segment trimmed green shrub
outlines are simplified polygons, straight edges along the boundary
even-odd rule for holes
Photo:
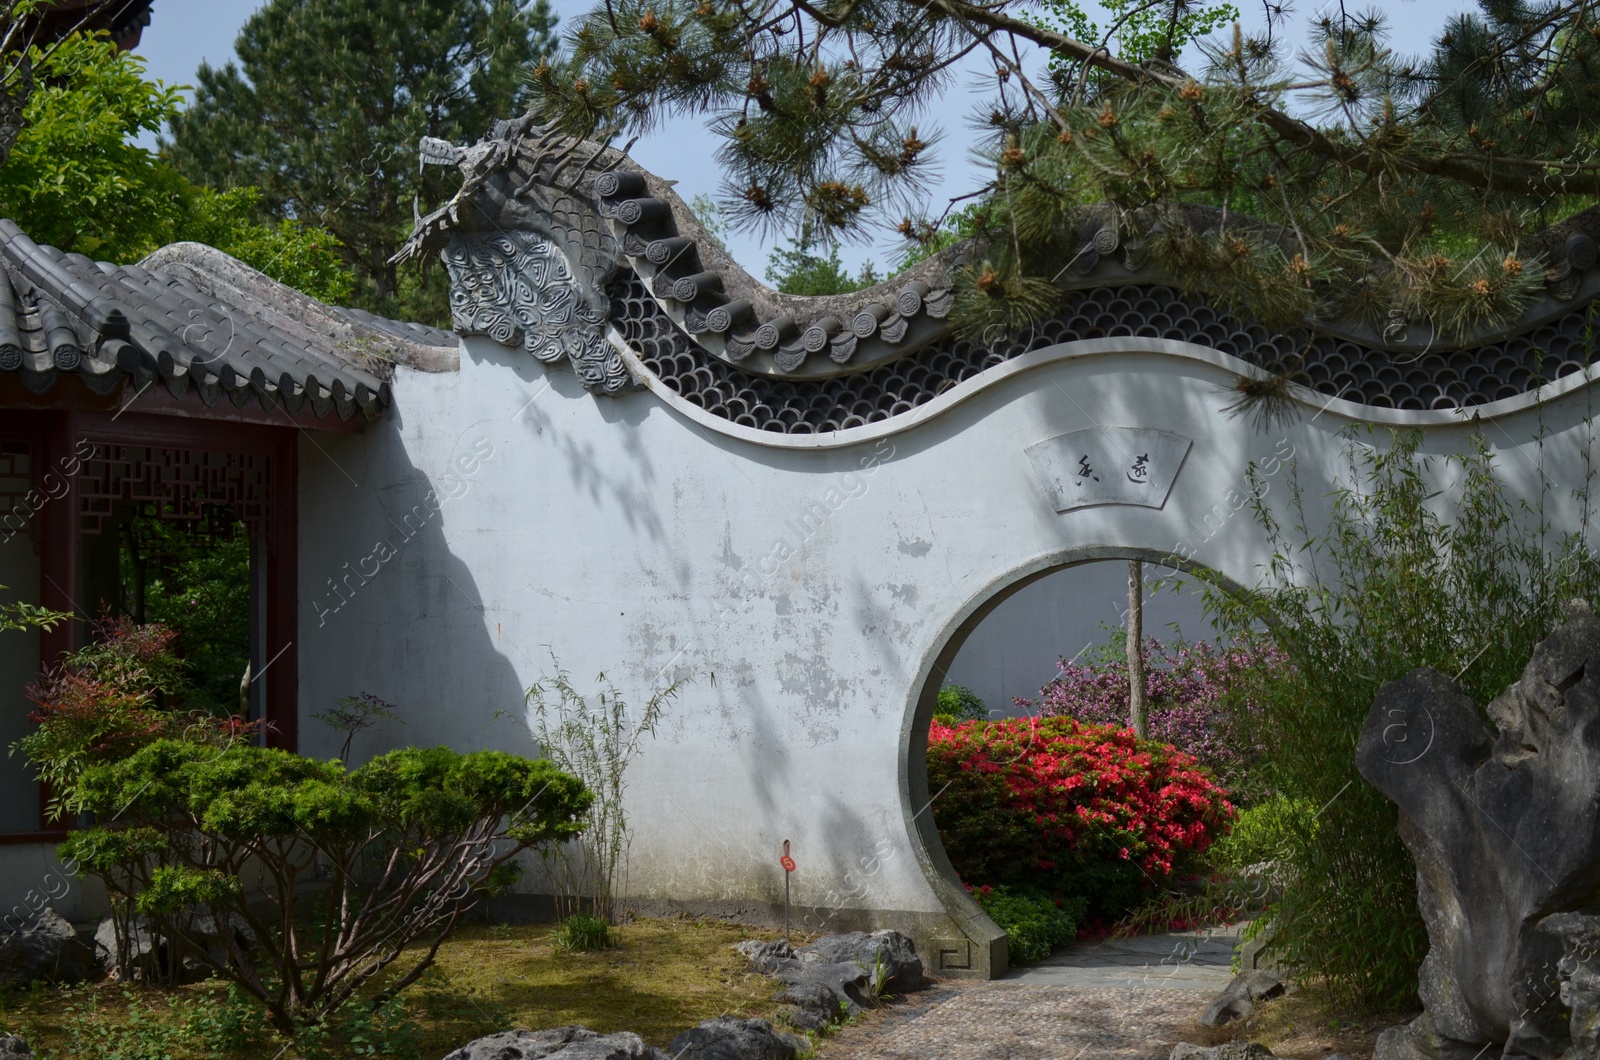
[[[160,627],[108,621],[100,628],[106,640],[78,653],[33,688],[38,726],[17,745],[56,789],[58,809],[105,823],[71,833],[58,850],[69,870],[101,879],[112,900],[124,979],[134,972],[128,940],[136,913],[150,917],[161,936],[262,1004],[275,1028],[289,1035],[314,1034],[357,999],[378,1010],[431,966],[440,943],[480,898],[505,888],[518,877],[518,854],[576,838],[593,797],[583,784],[551,763],[488,750],[462,754],[445,747],[401,749],[379,756],[357,770],[245,742],[252,729],[238,719],[164,709],[159,694],[182,684],[171,632]],[[221,946],[205,946],[194,923],[201,912],[209,924],[234,924],[237,930],[216,932]],[[309,903],[320,908],[310,919],[296,914]]]
[[[1052,899],[1038,892],[1015,891],[1005,886],[969,888],[976,902],[1007,935],[1010,963],[1014,965],[1043,960],[1057,948],[1074,940],[1087,903],[1083,898]]]

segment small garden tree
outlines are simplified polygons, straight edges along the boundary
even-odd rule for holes
[[[632,715],[622,695],[603,673],[596,678],[602,689],[593,702],[573,685],[569,675],[552,655],[553,673],[531,686],[526,695],[533,736],[541,751],[582,781],[593,797],[585,804],[582,846],[547,845],[540,851],[555,897],[558,915],[566,922],[566,937],[574,948],[593,949],[609,944],[608,925],[616,921],[615,900],[625,888],[630,836],[623,801],[627,766],[637,753],[640,736],[653,733],[664,707],[678,696],[682,680],[654,692],[636,716]]]
[[[432,963],[442,941],[480,897],[515,880],[519,852],[575,837],[592,798],[580,782],[549,763],[497,752],[407,748],[385,754],[354,771],[247,741],[253,727],[241,719],[174,710],[182,681],[169,630],[112,620],[100,625],[101,639],[34,686],[37,728],[17,744],[55,788],[60,815],[94,814],[98,824],[72,834],[59,850],[66,861],[102,881],[122,914],[123,960],[129,955],[127,919],[141,913],[203,965],[261,1001],[275,1026],[287,1033],[322,1022],[382,976],[377,1003],[415,982]],[[309,899],[318,912],[301,915]]]

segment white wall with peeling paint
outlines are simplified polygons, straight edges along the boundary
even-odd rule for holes
[[[393,413],[358,436],[306,438],[301,450],[301,750],[334,755],[341,739],[309,716],[341,696],[366,690],[401,705],[405,724],[357,738],[361,757],[400,743],[530,751],[522,692],[559,662],[583,688],[602,670],[637,704],[671,679],[696,676],[630,769],[631,897],[758,919],[782,905],[781,842],[793,842],[795,899],[808,926],[894,925],[919,939],[979,937],[991,928],[948,886],[947,864],[917,825],[925,685],[973,617],[1020,582],[1069,560],[1112,554],[1183,555],[1243,583],[1254,583],[1267,546],[1247,507],[1249,464],[1260,464],[1268,505],[1288,498],[1288,460],[1298,465],[1308,501],[1318,505],[1340,456],[1344,406],[1306,410],[1287,425],[1264,433],[1221,412],[1230,368],[1153,345],[1003,366],[940,396],[939,412],[876,428],[860,443],[802,449],[727,435],[654,392],[594,399],[569,374],[484,340],[466,340],[460,373],[431,375],[398,369]],[[1162,508],[1110,504],[1058,513],[1023,453],[1036,442],[1095,425],[1162,428],[1193,441]],[[1557,483],[1583,478],[1580,393],[1545,405],[1546,429],[1567,429],[1538,449],[1535,411],[1512,412],[1487,423],[1510,490],[1534,498],[1539,458]],[[1423,449],[1451,453],[1469,444],[1466,424],[1430,426]],[[1576,525],[1575,511],[1559,510],[1555,525]],[[1572,506],[1564,490],[1546,502]]]

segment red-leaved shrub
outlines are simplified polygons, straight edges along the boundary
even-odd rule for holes
[[[1129,728],[1082,724],[1071,718],[1019,718],[930,727],[927,765],[935,820],[953,865],[964,880],[974,884],[1010,885],[1087,898],[1093,913],[1115,915],[1132,906],[1149,888],[1166,883],[1221,834],[1235,812],[1224,791],[1199,767],[1194,757],[1164,743],[1138,740]]]

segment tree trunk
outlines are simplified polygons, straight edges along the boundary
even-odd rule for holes
[[[1130,691],[1129,705],[1130,723],[1139,738],[1148,738],[1145,668],[1142,653],[1142,561],[1130,560],[1129,567],[1126,649]]]

